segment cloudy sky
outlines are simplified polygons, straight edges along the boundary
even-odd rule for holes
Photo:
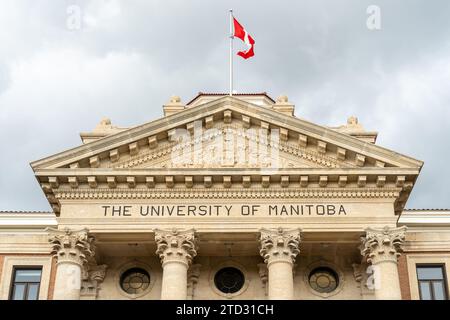
[[[446,163],[450,156],[450,4],[449,0],[371,0],[269,1],[131,0],[102,0],[92,1],[70,0],[0,0],[0,141],[2,153],[0,160],[0,210],[50,210],[48,205],[35,179],[28,162],[80,145],[79,132],[92,130],[102,117],[110,117],[114,125],[133,126],[162,116],[162,106],[174,93],[187,102],[198,92],[225,92],[228,84],[228,9],[233,8],[236,16],[256,40],[255,57],[247,61],[235,59],[235,87],[238,92],[267,92],[274,97],[285,93],[296,106],[296,115],[319,124],[335,126],[345,123],[348,116],[355,114],[366,129],[379,131],[378,144],[424,161],[425,165],[408,204],[410,208],[450,208],[450,166]],[[367,27],[367,7],[375,4],[380,10],[380,30]]]

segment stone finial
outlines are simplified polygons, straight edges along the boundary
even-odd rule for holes
[[[92,142],[109,135],[120,132],[128,128],[123,128],[113,125],[110,118],[105,117],[100,120],[100,121],[94,128],[91,132],[81,132],[80,134],[81,140],[82,138],[83,143],[87,143]]]
[[[168,102],[164,105],[163,106],[164,115],[167,116],[169,116],[184,110],[185,106],[181,101],[181,98],[178,96],[174,95],[170,97],[169,102]]]
[[[74,263],[83,266],[89,259],[95,255],[94,237],[90,235],[87,229],[83,229],[78,231],[74,231],[67,228],[63,230],[48,228],[49,237],[48,240],[52,247],[52,253],[57,259],[57,263],[64,263],[62,262]]]
[[[102,119],[99,124],[103,126],[107,126],[111,125],[111,121],[110,118],[105,118],[107,117],[103,118]]]
[[[115,128],[113,126],[110,118],[105,117],[100,120],[100,121],[96,126],[93,131],[94,132],[107,132]]]
[[[331,128],[339,132],[353,136],[363,141],[372,143],[375,144],[378,133],[374,131],[366,131],[362,125],[359,122],[358,118],[355,116],[351,116],[347,118],[347,120],[346,124],[336,127]]]
[[[400,255],[402,251],[401,247],[405,239],[405,234],[408,227],[404,226],[397,228],[391,228],[387,226],[381,229],[369,228],[366,229],[366,236],[361,238],[361,255],[366,258],[367,262],[374,265],[384,261],[388,261],[397,263],[397,259]]]
[[[288,101],[288,97],[285,95],[280,95],[276,100],[275,104],[272,105],[273,110],[274,110],[287,115],[293,116],[295,108],[295,107],[292,103]]]
[[[169,101],[171,105],[172,104],[180,104],[181,102],[181,98],[178,96],[174,95],[172,96],[171,96]]]
[[[276,103],[279,104],[284,104],[288,103],[288,97],[285,95],[281,95],[276,99]]]
[[[193,229],[181,231],[175,229],[170,231],[157,229],[159,230],[155,230],[155,239],[157,246],[156,254],[160,257],[163,267],[165,263],[172,262],[181,262],[189,266],[194,258],[197,254],[197,240]]]
[[[300,235],[301,233],[300,229],[286,230],[280,228],[275,230],[261,229],[260,240],[260,254],[263,258],[265,263],[270,264],[277,261],[283,261],[291,263],[293,265],[296,257],[300,252],[299,246],[301,239]]]
[[[354,116],[350,116],[347,120],[347,124],[350,125],[358,125],[358,118]]]

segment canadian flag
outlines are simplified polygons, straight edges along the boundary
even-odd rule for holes
[[[248,47],[249,48],[245,51],[240,51],[236,54],[246,59],[247,59],[253,56],[254,56],[254,47],[255,41],[234,17],[233,16],[234,28],[234,37],[236,37],[242,40]]]

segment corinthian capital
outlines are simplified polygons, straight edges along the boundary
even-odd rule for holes
[[[83,266],[89,258],[94,256],[95,249],[94,244],[94,237],[89,234],[87,229],[78,230],[78,231],[71,230],[67,228],[63,230],[48,228],[49,237],[48,240],[52,247],[52,254],[57,258],[57,262],[60,263],[64,262],[77,264]]]
[[[361,237],[362,244],[360,248],[361,250],[361,254],[366,258],[368,263],[376,264],[384,261],[388,261],[397,263],[397,259],[402,251],[401,246],[405,239],[405,233],[407,229],[405,226],[397,228],[390,228],[386,226],[386,227],[378,229],[372,228],[366,228],[366,237]]]
[[[269,264],[276,261],[285,261],[294,264],[296,256],[300,253],[299,246],[301,238],[300,235],[300,229],[286,230],[280,228],[276,230],[262,229],[260,237],[260,254],[263,258],[265,263]]]
[[[193,258],[197,255],[197,241],[194,229],[181,231],[175,229],[170,231],[163,230],[155,230],[155,239],[157,246],[156,254],[160,257],[163,267],[166,262],[179,262],[187,264],[189,266],[192,262]]]

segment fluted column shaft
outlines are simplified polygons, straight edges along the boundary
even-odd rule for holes
[[[156,230],[155,233],[155,238],[157,245],[157,249],[156,253],[160,257],[163,269],[163,274],[161,294],[161,300],[183,300],[187,299],[187,272],[190,265],[197,252],[196,240],[194,230],[179,231],[175,230],[170,231]]]
[[[406,227],[394,228],[386,227],[382,229],[376,229],[370,228],[366,229],[366,236],[362,238],[361,254],[367,259],[367,262],[371,264],[372,271],[372,281],[367,285],[373,287],[376,300],[401,300],[401,293],[398,269],[398,258],[402,250],[401,246],[405,239]]]
[[[53,299],[56,300],[79,300],[80,296],[82,272],[83,268],[86,263],[88,258],[94,255],[93,237],[89,235],[87,229],[77,231],[73,231],[68,229],[62,230],[52,229],[48,229],[49,235],[49,241],[52,245],[53,253],[57,260],[57,266]]]
[[[275,299],[290,300],[294,298],[293,267],[295,259],[299,252],[300,234],[300,229],[289,230],[287,231],[281,229],[275,230],[261,229],[260,244],[261,246],[260,253],[267,265],[268,271],[268,298],[272,300]]]

